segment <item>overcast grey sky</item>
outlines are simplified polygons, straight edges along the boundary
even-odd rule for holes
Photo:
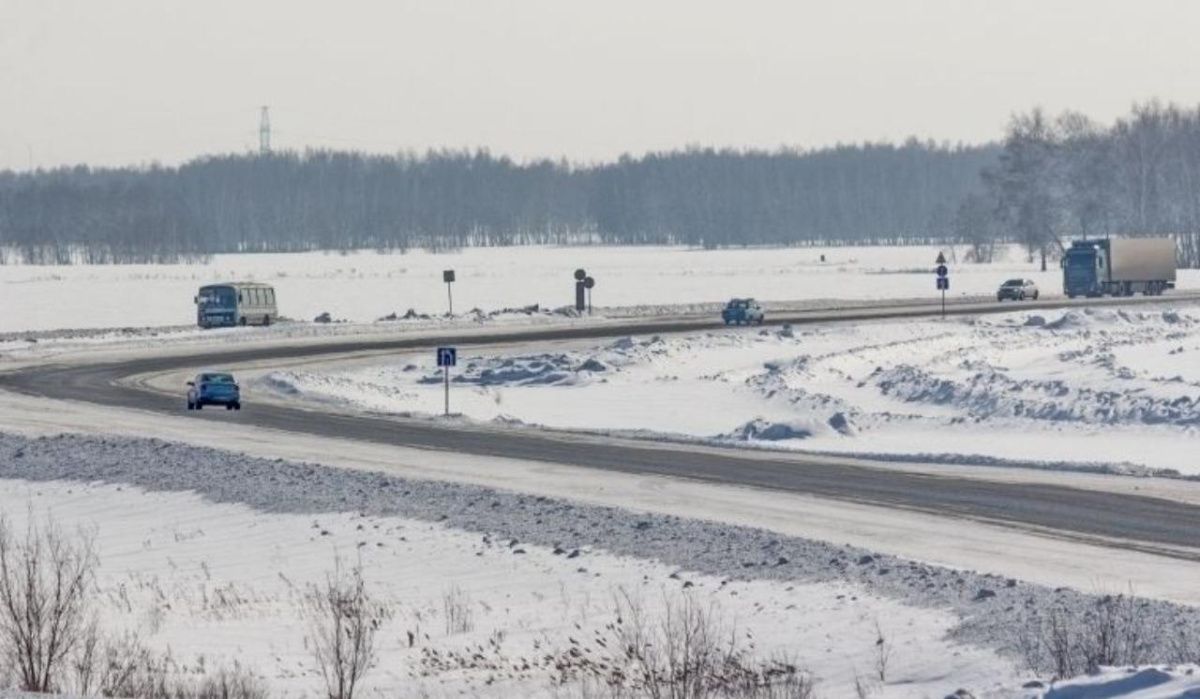
[[[319,146],[381,151],[481,146],[522,159],[545,156],[593,161],[694,144],[743,147],[817,146],[854,141],[917,137],[974,143],[999,138],[1010,114],[1039,104],[1055,112],[1071,107],[1107,122],[1150,96],[1192,105],[1200,101],[1200,3],[1181,0],[990,0],[871,1],[535,0],[324,1],[280,0],[0,0],[0,169],[82,162],[90,164],[175,163],[203,153],[241,152],[256,146],[259,105],[270,104],[276,148]]]

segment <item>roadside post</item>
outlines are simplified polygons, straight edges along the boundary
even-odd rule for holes
[[[587,293],[587,310],[589,317],[592,313],[592,290],[595,286],[595,282],[594,278],[587,275],[583,281],[583,285],[586,289]]]
[[[946,260],[944,254],[939,252],[936,262],[936,287],[941,293],[941,318],[945,319],[945,298],[946,292],[949,288],[948,268],[946,265]]]
[[[443,270],[443,280],[447,287],[449,310],[449,315],[453,317],[453,306],[451,286],[455,279],[455,272],[453,269]]]
[[[575,270],[574,274],[575,284],[575,310],[582,313],[585,309],[585,294],[587,274],[584,269],[580,268]]]
[[[437,353],[437,366],[443,369],[444,377],[445,404],[444,411],[444,415],[448,417],[450,415],[449,398],[449,372],[450,368],[456,366],[456,348],[452,347],[438,347],[436,351]]]

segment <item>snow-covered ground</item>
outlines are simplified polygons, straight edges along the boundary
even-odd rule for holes
[[[1192,563],[960,522],[951,541],[941,518],[755,491],[590,473],[549,464],[530,465],[263,433],[245,426],[130,413],[120,418],[94,407],[2,396],[5,430],[173,435],[192,446],[110,437],[24,440],[0,434],[0,511],[20,525],[30,506],[65,523],[97,527],[106,615],[182,659],[245,660],[287,696],[316,695],[317,679],[304,646],[303,589],[333,568],[335,559],[363,561],[371,588],[391,609],[369,695],[552,695],[553,670],[543,664],[499,678],[493,659],[523,663],[537,650],[569,650],[575,637],[594,638],[612,620],[614,595],[633,590],[654,614],[666,599],[691,594],[750,635],[759,656],[787,653],[815,675],[820,697],[852,696],[877,662],[877,620],[893,647],[891,679],[872,688],[881,697],[940,697],[966,687],[977,697],[1143,696],[1178,697],[1198,685],[1188,667],[1122,668],[1050,687],[1021,685],[1048,672],[1027,670],[1013,647],[1032,610],[1058,604],[1084,616],[1097,599],[1084,593],[1130,589],[1157,598],[1193,602]],[[1129,472],[1163,468],[1200,476],[1194,453],[1200,433],[1200,308],[1167,299],[1161,306],[1024,312],[982,317],[739,330],[460,352],[452,397],[455,412],[511,430],[534,426],[715,444],[922,461],[929,470],[964,463],[992,478],[1073,478],[1076,486],[1125,489],[1128,479],[989,467],[1009,463]],[[591,322],[670,311],[709,312],[727,296],[748,295],[788,305],[931,297],[933,248],[851,248],[709,251],[657,248],[522,248],[454,253],[222,256],[203,266],[1,268],[0,361],[41,361],[87,348],[125,357],[135,351],[516,325]],[[441,411],[441,375],[425,354],[254,369],[242,375],[250,400],[277,399],[321,410],[369,411],[431,419]],[[190,327],[195,286],[227,279],[256,279],[277,285],[284,314],[307,321],[323,310],[352,323],[201,331]],[[1004,261],[984,266],[952,265],[954,295],[990,294],[1001,279],[1021,275],[1057,292],[1058,270],[1043,274],[1012,249]],[[544,309],[570,303],[571,271],[581,265],[597,278],[598,319],[490,310],[538,304]],[[1200,629],[1195,610],[1152,601],[1140,611],[1153,632]],[[195,446],[231,443],[254,454],[337,462],[360,471],[257,460]],[[473,629],[452,634],[445,629],[445,597],[457,589],[472,611]],[[483,311],[445,320],[441,269],[456,268],[455,308]],[[464,669],[460,661],[482,644],[490,669]],[[410,307],[433,316],[374,322]],[[1195,484],[1144,478],[1145,488],[1181,487]],[[1200,287],[1200,278],[1184,272],[1180,287]],[[1162,646],[1143,662],[1168,662]]]
[[[387,607],[379,639],[380,663],[368,678],[369,696],[574,696],[551,684],[574,649],[603,661],[616,598],[628,595],[645,605],[647,619],[657,622],[669,602],[689,595],[740,637],[757,658],[786,654],[814,675],[820,697],[855,696],[855,682],[867,683],[876,697],[942,697],[964,687],[977,697],[1038,697],[1021,685],[1049,679],[1046,655],[1021,641],[1045,633],[1044,616],[1058,609],[1082,648],[1090,641],[1085,621],[1105,598],[774,534],[770,531],[586,505],[483,488],[263,459],[152,440],[61,436],[32,440],[0,433],[0,509],[19,531],[28,517],[52,516],[67,532],[79,526],[96,533],[100,560],[99,601],[109,630],[134,629],[150,644],[191,667],[228,665],[233,659],[265,677],[280,696],[316,696],[319,684],[305,644],[304,591],[337,566],[361,562],[371,593]],[[1148,662],[1172,662],[1179,649],[1200,639],[1200,613],[1176,605],[1137,600],[1137,652]],[[465,609],[470,622],[447,629],[448,606]],[[881,633],[888,651],[884,681],[877,679]]]
[[[69,530],[78,525],[96,529],[101,564],[99,590],[108,629],[133,629],[152,646],[189,665],[202,656],[210,667],[238,663],[264,677],[278,696],[320,696],[321,681],[306,643],[305,591],[341,563],[342,568],[361,562],[372,596],[386,607],[388,615],[379,635],[379,664],[367,677],[365,696],[553,696],[558,673],[546,654],[560,662],[578,641],[599,659],[606,651],[595,642],[619,614],[614,601],[628,592],[645,606],[647,617],[658,621],[664,604],[690,594],[704,609],[714,604],[725,624],[751,639],[756,657],[786,655],[813,672],[822,696],[851,696],[856,672],[866,678],[873,672],[877,620],[893,647],[889,683],[881,683],[880,697],[941,696],[962,686],[992,689],[1018,680],[1014,666],[989,650],[955,642],[946,637],[958,620],[954,613],[905,605],[846,582],[800,583],[725,579],[688,573],[666,564],[591,551],[558,553],[547,547],[483,536],[415,520],[348,513],[264,514],[239,505],[217,505],[190,494],[146,492],[130,487],[2,480],[0,506],[20,531],[30,502],[37,517],[48,511]],[[447,629],[447,597],[456,594],[466,610],[461,628]]]
[[[598,307],[646,307],[720,302],[734,296],[751,296],[770,301],[851,300],[934,297],[932,267],[939,249],[926,246],[707,250],[661,247],[532,247],[468,249],[452,253],[379,254],[375,252],[217,255],[206,265],[0,266],[0,333],[68,328],[143,327],[192,325],[195,321],[193,298],[200,284],[251,279],[276,286],[282,315],[307,322],[326,311],[334,318],[363,323],[410,309],[437,315],[447,310],[446,287],[441,281],[443,269],[455,269],[454,308],[460,314],[476,307],[485,311],[535,304],[552,309],[573,303],[573,270],[584,267],[597,281],[593,300]],[[1057,267],[1043,273],[1014,247],[1007,247],[993,265],[952,264],[951,296],[994,294],[999,283],[1008,277],[1032,277],[1046,294],[1058,293],[1061,283]],[[1179,288],[1200,288],[1200,277],[1184,270]]]
[[[1026,312],[945,320],[912,320],[711,332],[687,336],[623,338],[596,346],[577,344],[497,355],[463,350],[452,376],[451,408],[474,420],[610,433],[640,434],[717,443],[976,464],[1015,462],[1034,465],[1130,471],[1167,469],[1200,476],[1200,464],[1193,458],[1200,436],[1200,308],[1168,304],[1163,306]],[[281,400],[315,402],[328,407],[407,415],[437,415],[443,408],[442,376],[428,352],[345,366],[333,365],[266,371],[252,381],[253,389]]]
[[[1119,697],[1126,699],[1183,699],[1200,696],[1200,667],[1194,664],[1163,666],[1102,668],[1094,674],[1080,677],[1057,683],[1043,691],[1030,691],[1027,696],[1031,699],[1107,699]]]

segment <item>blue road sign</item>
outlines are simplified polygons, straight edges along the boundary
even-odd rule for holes
[[[936,273],[938,277],[946,277],[948,274],[948,268],[944,265],[939,265],[936,269]]]
[[[456,348],[452,347],[439,347],[437,350],[437,367],[452,367],[456,366]]]
[[[937,281],[937,289],[945,291],[949,289],[949,281],[948,277],[944,276],[939,276],[936,281]]]

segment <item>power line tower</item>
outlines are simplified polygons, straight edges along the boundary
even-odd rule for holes
[[[268,106],[261,106],[261,112],[259,134],[259,139],[260,155],[265,155],[269,154],[271,149],[270,144],[270,124],[268,110]]]

